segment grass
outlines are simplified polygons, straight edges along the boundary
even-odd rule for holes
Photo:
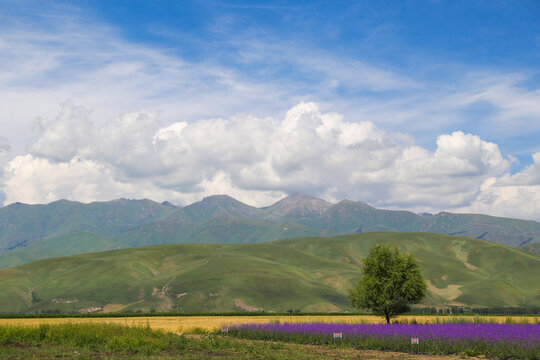
[[[540,290],[535,274],[540,265],[540,258],[512,248],[480,240],[425,233],[370,233],[329,238],[299,238],[260,244],[223,245],[215,244],[166,245],[127,249],[44,260],[0,271],[0,312],[24,312],[49,311],[74,312],[87,310],[100,312],[108,309],[150,312],[233,312],[260,309],[270,312],[284,312],[289,309],[299,309],[303,312],[338,312],[353,311],[346,298],[347,289],[354,286],[360,274],[359,265],[375,242],[389,242],[417,256],[423,275],[433,286],[424,302],[426,306],[454,305],[483,306],[495,306],[540,305]],[[458,287],[460,291],[446,291]]]
[[[100,350],[127,352],[135,352],[145,354],[152,354],[171,349],[183,349],[186,345],[186,338],[171,334],[153,330],[149,327],[130,327],[113,324],[70,324],[56,325],[42,324],[35,328],[16,326],[9,327],[5,326],[0,328],[0,342],[14,342],[35,344],[48,343],[59,345],[65,345],[93,350]]]

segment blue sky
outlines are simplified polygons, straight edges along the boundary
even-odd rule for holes
[[[540,208],[532,202],[540,199],[540,127],[540,4],[536,1],[395,1],[376,2],[248,1],[90,1],[68,2],[0,1],[0,164],[3,168],[0,199],[4,201],[46,202],[59,198],[88,201],[121,197],[147,197],[186,203],[223,191],[255,205],[264,205],[292,192],[303,192],[335,201],[344,198],[367,201],[375,206],[423,211],[469,211],[511,216],[510,204],[523,209],[517,215],[538,220]],[[50,179],[42,173],[67,173],[60,179]],[[230,141],[230,145],[217,154],[212,150]],[[244,149],[235,148],[247,138],[252,139]],[[296,149],[291,142],[307,145]]]

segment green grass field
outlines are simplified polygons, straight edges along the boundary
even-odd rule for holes
[[[32,312],[45,310],[103,312],[127,310],[193,312],[255,311],[261,310],[281,312],[296,308],[304,312],[352,311],[346,297],[347,289],[353,286],[359,278],[361,260],[376,242],[389,242],[416,256],[428,285],[428,295],[422,304],[429,306],[449,305],[490,306],[538,306],[540,302],[540,287],[537,280],[540,258],[509,247],[485,241],[437,234],[415,233],[370,233],[330,238],[300,238],[260,244],[224,245],[213,244],[167,245],[144,247],[48,259],[12,268],[0,270],[0,312]]]
[[[237,339],[222,336],[218,333],[203,333],[196,335],[180,335],[152,330],[148,327],[129,327],[111,324],[64,324],[62,325],[43,325],[39,327],[9,326],[0,326],[0,359],[50,359],[54,358],[77,359],[150,359],[154,360],[171,359],[291,359],[299,360],[307,359],[344,359],[387,360],[404,359],[433,360],[478,359],[464,354],[456,356],[430,355],[414,355],[409,353],[374,350],[361,350],[335,344],[317,345],[296,344],[283,342]]]
[[[228,340],[214,335],[192,337],[180,336],[153,330],[143,327],[129,327],[107,324],[68,324],[52,326],[45,325],[38,328],[0,326],[0,359],[39,359],[64,358],[89,359],[169,359],[173,358],[194,359],[214,358],[233,359],[237,358],[250,359],[272,358],[277,359],[326,359],[315,352],[305,353],[304,347],[270,343]]]

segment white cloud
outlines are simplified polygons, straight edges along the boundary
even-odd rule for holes
[[[533,164],[527,167],[514,175],[506,174],[498,178],[492,177],[486,179],[480,187],[480,194],[469,206],[463,207],[460,211],[485,213],[510,217],[518,217],[536,220],[540,220],[539,213],[540,215],[540,152],[533,154]]]
[[[39,139],[29,147],[28,151],[32,154],[57,161],[68,161],[81,152],[88,146],[93,137],[89,134],[93,129],[93,125],[89,117],[92,112],[81,106],[75,106],[71,100],[62,105],[60,114],[54,120],[50,121],[39,117],[34,124],[40,133]]]
[[[6,195],[6,204],[15,202],[32,203],[46,203],[61,199],[67,199],[85,202],[98,201],[106,201],[122,197],[133,198],[148,198],[158,201],[163,201],[167,200],[177,202],[184,200],[185,196],[166,189],[159,188],[150,181],[144,181],[133,179],[128,182],[121,181],[115,174],[115,169],[111,165],[77,157],[65,162],[57,162],[28,154],[23,156],[18,156],[8,163],[5,169],[5,177],[3,188]]]
[[[127,188],[123,187],[111,178],[111,170],[104,165],[92,161],[74,158],[65,162],[57,163],[44,158],[38,158],[29,154],[24,156],[18,156],[9,163],[5,170],[6,179],[4,183],[7,203],[15,202],[38,203],[49,202],[63,198],[74,199],[87,202],[103,198],[103,192],[106,191],[108,196],[115,194],[121,195]]]
[[[209,194],[226,193],[254,205],[267,205],[288,193],[303,192],[333,200],[347,198],[366,201],[376,206],[424,211],[452,210],[465,211],[474,210],[501,215],[514,216],[515,212],[500,205],[511,200],[514,207],[521,203],[521,217],[537,218],[538,185],[540,177],[540,153],[534,155],[535,163],[514,175],[507,174],[512,162],[503,157],[497,145],[483,140],[478,136],[457,131],[437,137],[437,149],[433,152],[409,142],[394,141],[408,135],[387,133],[368,121],[350,122],[337,113],[322,113],[316,103],[301,103],[290,109],[282,120],[243,115],[224,119],[206,119],[189,123],[182,121],[163,126],[156,115],[144,111],[122,115],[100,126],[85,109],[67,101],[54,121],[41,121],[42,133],[31,147],[32,154],[17,157],[6,166],[4,188],[7,201],[44,202],[60,198],[66,198],[84,201],[109,199],[117,197],[146,197],[158,200],[171,200],[184,205]],[[83,118],[88,126],[83,131],[75,125]]]

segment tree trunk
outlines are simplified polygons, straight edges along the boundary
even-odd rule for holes
[[[388,313],[385,313],[385,317],[388,325],[389,323],[390,325],[390,317]]]

